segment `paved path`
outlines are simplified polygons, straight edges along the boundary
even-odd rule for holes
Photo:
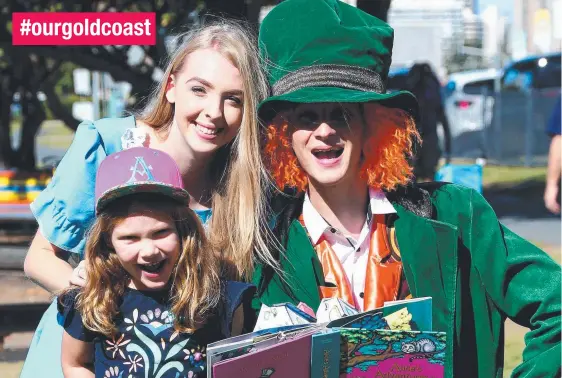
[[[503,217],[499,219],[503,224],[511,230],[524,238],[540,245],[544,245],[561,246],[561,222],[560,218],[554,218],[524,219],[516,217]]]
[[[23,270],[23,265],[24,261],[28,248],[27,246],[14,246],[0,245],[0,269],[13,270]]]
[[[524,238],[540,245],[561,246],[561,230],[562,224],[560,216],[556,216],[550,213],[545,209],[543,201],[543,187],[538,186],[519,191],[494,193],[485,196],[494,209],[498,217],[503,224],[516,233]]]
[[[50,303],[50,294],[45,290],[40,287],[33,282],[26,278],[23,272],[18,270],[0,270],[0,306],[4,304],[37,303]]]

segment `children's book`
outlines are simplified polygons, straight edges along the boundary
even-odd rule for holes
[[[315,318],[316,318],[316,315],[313,309],[309,307],[306,303],[302,302],[300,302],[297,306],[297,308],[301,310],[311,316]]]
[[[316,331],[305,332],[294,338],[282,340],[274,345],[237,357],[232,358],[213,364],[212,369],[212,377],[217,378],[248,377],[267,378],[289,377],[294,378],[310,378],[311,354],[312,336]]]
[[[284,334],[299,330],[303,330],[315,325],[313,323],[308,325],[301,325],[287,326],[268,329],[258,331],[247,334],[241,335],[218,341],[207,346],[207,377],[212,378],[212,368],[213,364],[221,360],[248,353],[255,349],[255,344],[269,339],[279,339]]]
[[[317,322],[315,318],[291,303],[283,303],[269,306],[262,304],[254,330],[257,331],[264,329],[276,327],[294,325],[314,323]]]
[[[401,330],[406,331],[419,330],[412,320],[412,314],[409,313],[407,308],[403,308],[391,314],[384,317],[384,318],[388,325],[389,329],[394,330]]]
[[[340,327],[359,329],[390,329],[388,324],[386,320],[383,316],[383,312],[379,310],[359,314],[356,316],[345,318],[341,318],[350,320],[342,325]]]
[[[343,301],[336,299],[325,299],[316,313],[319,322],[304,309],[287,303],[271,306],[263,306],[259,316],[261,322],[255,332],[227,339],[209,345],[207,349],[207,378],[240,377],[272,378],[289,377],[320,377],[324,378],[347,377],[376,377],[425,376],[439,378],[443,376],[446,344],[445,332],[432,332],[432,299],[428,297],[401,301],[385,302],[384,307],[360,313]],[[326,315],[337,319],[321,323]]]
[[[255,338],[251,344],[240,346],[233,349],[215,353],[211,356],[207,356],[207,360],[208,366],[212,367],[216,363],[244,355],[275,346],[277,344],[301,337],[306,334],[310,334],[314,332],[314,329],[319,330],[318,326],[317,327],[303,328],[281,332],[274,334],[261,335]],[[208,377],[212,377],[212,370],[206,374]],[[339,361],[339,354],[338,356],[338,363]]]
[[[446,341],[446,332],[432,332],[377,330],[365,330],[340,328],[341,340],[341,353],[340,378],[350,377],[359,378],[384,377],[425,377],[440,378],[444,376]]]
[[[356,309],[345,301],[339,298],[323,298],[317,310],[316,314],[316,318],[318,323],[327,323],[334,320],[345,317],[357,314],[358,312]]]
[[[421,298],[415,298],[398,301],[385,302],[382,310],[385,317],[398,311],[406,308],[411,317],[410,323],[412,327],[412,330],[427,331],[432,331],[432,297],[423,297]]]
[[[358,317],[353,317],[353,320],[341,326],[345,328],[349,328],[371,330],[379,329],[402,330],[407,331],[418,330],[412,327],[412,315],[409,313],[407,308],[402,308],[396,312],[386,316],[383,316],[383,311],[377,311],[365,313]]]
[[[340,353],[341,337],[338,329],[325,329],[315,334],[312,335],[311,354],[311,372],[310,377],[327,378],[339,378],[340,362]]]
[[[344,327],[362,329],[392,329],[415,330],[432,331],[432,297],[424,297],[404,300],[400,301],[385,302],[383,307],[344,317],[331,321],[327,324],[327,328]]]
[[[353,315],[340,318],[332,321],[327,324],[326,327],[329,328],[343,327],[354,322],[359,321],[359,319],[364,318],[365,322],[369,318],[378,324],[379,321],[383,318],[383,314],[382,309],[374,309],[366,312],[358,313]]]

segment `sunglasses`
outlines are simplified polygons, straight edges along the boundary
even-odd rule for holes
[[[293,111],[289,119],[290,124],[299,129],[314,130],[323,123],[325,123],[336,129],[350,129],[349,123],[358,116],[357,112],[343,106],[339,106],[327,107],[319,109],[313,108],[308,108],[304,107],[300,109],[298,108]]]

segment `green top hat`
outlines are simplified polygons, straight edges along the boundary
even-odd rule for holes
[[[335,0],[286,0],[272,10],[262,22],[259,35],[259,46],[262,57],[266,60],[268,77],[272,90],[272,96],[261,102],[258,108],[260,117],[264,120],[269,120],[289,103],[354,102],[377,102],[388,107],[401,108],[417,119],[418,107],[415,96],[406,90],[386,94],[386,83],[391,59],[394,31],[389,25],[379,19],[343,2]]]

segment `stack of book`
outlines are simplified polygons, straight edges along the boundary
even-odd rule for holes
[[[444,376],[445,354],[447,346],[445,333],[432,330],[432,298],[422,298],[400,301],[388,302],[381,308],[361,313],[340,299],[332,298],[323,300],[315,314],[307,306],[287,304],[262,307],[254,332],[209,344],[207,350],[207,376],[216,378],[237,377],[278,378],[399,377],[425,376],[438,378]]]

